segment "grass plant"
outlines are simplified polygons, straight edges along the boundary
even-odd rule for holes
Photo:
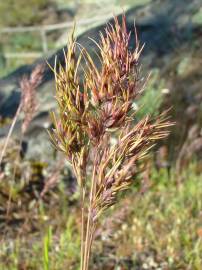
[[[92,245],[99,219],[103,212],[116,203],[118,194],[129,187],[134,181],[138,171],[138,164],[147,154],[157,140],[164,138],[168,135],[168,128],[171,124],[164,113],[154,118],[149,115],[137,120],[133,103],[140,95],[144,88],[139,72],[139,59],[143,46],[141,47],[136,34],[136,46],[133,52],[129,50],[129,42],[131,34],[127,31],[125,15],[120,23],[115,16],[113,25],[109,24],[106,28],[104,33],[100,34],[100,44],[96,43],[99,49],[100,69],[97,68],[93,60],[86,50],[79,45],[81,49],[80,56],[76,60],[76,48],[78,47],[73,35],[69,40],[67,53],[64,54],[66,67],[59,66],[59,71],[55,65],[56,97],[59,109],[59,115],[52,114],[54,127],[50,133],[51,140],[55,147],[64,153],[66,158],[71,164],[80,189],[81,207],[81,270],[88,270],[90,261]],[[78,69],[83,68],[84,76],[83,82],[79,81]],[[85,59],[85,64],[81,65],[81,59]]]

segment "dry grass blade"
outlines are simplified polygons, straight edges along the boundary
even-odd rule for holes
[[[21,99],[21,105],[24,116],[22,126],[22,133],[23,135],[26,131],[37,110],[38,105],[37,104],[36,91],[37,87],[41,84],[43,76],[44,69],[44,65],[38,65],[33,71],[30,76],[30,78],[24,76],[20,82],[21,92],[22,90]]]
[[[37,109],[36,90],[42,81],[43,76],[44,66],[42,65],[38,65],[32,72],[29,78],[25,76],[21,79],[20,83],[21,91],[21,98],[20,103],[14,117],[7,136],[5,142],[4,146],[1,152],[0,159],[0,165],[1,165],[8,143],[14,129],[17,120],[19,116],[22,111],[24,112],[23,122],[21,128],[22,133],[23,135],[26,131]]]

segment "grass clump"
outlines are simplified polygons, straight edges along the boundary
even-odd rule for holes
[[[202,235],[201,231],[202,225],[200,217],[202,208],[201,198],[202,194],[202,188],[201,175],[194,174],[194,164],[184,172],[185,182],[176,189],[175,171],[171,171],[171,176],[168,175],[166,170],[162,169],[160,174],[154,168],[151,175],[152,181],[152,185],[148,192],[141,197],[135,197],[133,191],[127,199],[133,207],[130,207],[125,222],[121,228],[117,228],[115,234],[110,240],[113,245],[117,247],[114,252],[114,256],[122,258],[120,263],[124,264],[125,260],[126,267],[130,262],[134,266],[141,265],[143,269],[193,269],[198,270],[202,268]],[[129,266],[127,269],[131,269]]]
[[[54,128],[50,134],[53,143],[56,148],[64,153],[67,159],[71,164],[79,186],[81,199],[81,270],[88,270],[89,266],[92,244],[101,214],[111,206],[115,204],[120,192],[128,188],[135,179],[138,171],[138,162],[143,159],[158,140],[164,138],[168,135],[167,128],[172,124],[165,118],[165,113],[155,118],[147,115],[141,119],[135,119],[136,111],[133,106],[133,102],[139,97],[144,87],[139,76],[139,59],[142,49],[136,36],[136,47],[133,52],[129,50],[129,42],[131,33],[128,33],[126,26],[126,19],[123,15],[121,24],[116,17],[113,25],[108,25],[105,30],[105,34],[100,34],[101,41],[98,45],[101,68],[99,70],[88,53],[83,47],[78,59],[76,59],[76,43],[73,35],[69,41],[68,49],[65,55],[65,67],[59,66],[59,71],[54,67],[56,86],[56,97],[59,109],[59,117],[52,113]],[[83,68],[84,76],[84,82],[79,82],[78,68]],[[85,59],[85,65],[81,65],[81,59]]]
[[[156,169],[152,169],[150,177],[151,179],[151,188],[143,195],[138,195],[136,189],[132,188],[122,200],[111,209],[103,222],[101,233],[97,230],[95,238],[94,253],[94,264],[91,269],[93,270],[112,269],[118,269],[121,267],[126,270],[137,269],[167,269],[171,270],[184,269],[189,269],[200,270],[202,266],[202,234],[201,232],[202,224],[200,219],[202,208],[201,198],[202,194],[202,188],[201,175],[198,175],[194,172],[197,165],[193,164],[184,171],[184,183],[177,188],[176,186],[175,171],[171,171],[171,175],[169,176],[166,169],[161,169],[160,173]],[[49,270],[60,270],[65,268],[75,270],[79,269],[80,238],[78,233],[80,225],[80,220],[78,219],[79,207],[78,203],[68,207],[66,203],[60,203],[56,209],[46,206],[41,213],[41,232],[37,234],[22,235],[21,237],[2,242],[0,248],[0,270],[6,269],[11,270],[16,269],[21,270],[35,269],[46,270],[48,265]],[[55,207],[63,197],[65,201],[66,193],[65,189],[60,189],[58,195],[58,203],[54,201]],[[50,227],[48,220],[57,220]],[[43,264],[46,259],[46,266]]]

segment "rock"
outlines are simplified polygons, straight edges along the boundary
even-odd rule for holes
[[[51,144],[49,136],[45,128],[41,127],[36,127],[38,128],[34,128],[31,132],[28,140],[26,140],[27,147],[26,152],[26,158],[32,160],[40,160],[41,162],[45,162],[49,163],[49,165],[53,164],[53,158],[54,160],[56,150],[55,149]]]

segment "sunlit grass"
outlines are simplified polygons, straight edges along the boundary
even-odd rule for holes
[[[201,216],[202,206],[202,186],[201,175],[194,174],[194,165],[184,172],[184,182],[177,188],[175,174],[172,172],[170,178],[165,170],[158,172],[154,170],[152,176],[153,187],[144,195],[139,199],[135,199],[131,205],[131,211],[125,225],[117,232],[118,236],[116,242],[118,248],[116,256],[124,258],[126,256],[132,257],[136,262],[140,260],[146,269],[155,269],[164,265],[165,269],[202,269],[202,236],[201,232],[202,224]],[[145,260],[140,259],[142,253]],[[133,198],[131,193],[131,203]],[[127,250],[127,254],[123,253]]]
[[[141,265],[142,269],[194,269],[198,270],[202,269],[202,222],[201,218],[202,204],[202,186],[201,175],[196,175],[195,170],[195,165],[191,165],[184,173],[184,182],[179,186],[176,185],[176,179],[173,171],[170,177],[165,169],[159,171],[153,170],[151,177],[152,186],[144,195],[134,196],[137,191],[132,189],[126,196],[129,203],[129,210],[123,224],[116,227],[106,244],[104,239],[101,251],[96,248],[93,269],[106,269],[112,262],[117,265],[124,265],[125,269],[136,269],[137,265]],[[77,217],[77,203],[64,211],[62,209],[52,216],[55,220],[54,225],[49,226],[46,220],[51,217],[50,211],[45,208],[40,212],[41,218],[47,225],[45,229],[35,236],[35,234],[1,243],[0,250],[0,270],[36,269],[43,270],[59,270],[66,269],[79,270],[79,235],[78,230],[80,222]],[[59,189],[64,202],[59,206],[65,208],[65,193],[63,196],[64,189]],[[116,207],[124,208],[125,200]],[[100,245],[98,240],[95,247]],[[110,253],[109,251],[107,245],[110,245]],[[67,218],[66,226],[64,223]]]

